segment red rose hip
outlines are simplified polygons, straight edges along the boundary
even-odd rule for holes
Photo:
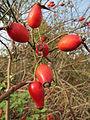
[[[85,18],[83,16],[79,18],[78,21],[83,21]]]
[[[36,47],[36,53],[39,57],[40,56],[42,55],[43,57],[47,56],[49,52],[49,48],[47,44],[44,42],[42,44],[38,44]]]
[[[17,42],[19,42],[24,43],[29,41],[29,33],[27,29],[21,24],[16,22],[12,22],[10,26],[7,28],[7,32],[10,38]]]
[[[48,4],[48,8],[55,6],[54,2],[52,1],[51,0]]]
[[[3,109],[1,109],[0,112],[0,118],[1,118],[3,111]]]
[[[82,42],[81,38],[80,37],[80,36],[72,34],[68,35],[67,35],[60,39],[60,41],[58,43],[58,48],[63,51],[72,51],[76,49]]]
[[[46,39],[46,37],[44,36],[42,36],[41,41],[39,38],[39,42],[43,41],[43,43]]]
[[[64,6],[64,5],[63,1],[60,5],[60,6]]]
[[[32,28],[36,28],[40,26],[42,19],[42,13],[41,8],[39,4],[40,3],[36,3],[31,9],[28,15],[27,21],[29,26]]]
[[[48,65],[44,64],[40,64],[37,69],[36,72],[36,74],[38,81],[42,83],[44,87],[49,87],[53,79],[53,73],[51,69]]]
[[[40,109],[42,109],[44,105],[44,89],[42,85],[39,81],[33,81],[29,86],[29,93],[31,97],[35,103],[37,108]]]
[[[25,120],[25,116],[22,116],[21,120]]]

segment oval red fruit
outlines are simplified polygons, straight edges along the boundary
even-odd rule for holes
[[[50,1],[47,6],[50,8],[51,7],[55,6],[54,2],[52,1]]]
[[[4,113],[3,112],[3,109],[1,109],[0,114]]]
[[[78,19],[79,21],[83,21],[85,18],[83,16]]]
[[[50,118],[53,120],[54,118],[54,116],[52,115],[50,115]]]
[[[51,82],[52,82],[53,78],[53,73],[51,69],[48,65],[44,64],[40,64],[37,68],[36,73],[37,78],[39,82],[41,82],[44,86],[45,88],[45,84],[49,84],[49,87]]]
[[[71,51],[76,49],[82,42],[81,38],[80,37],[80,36],[72,34],[68,35],[67,35],[62,38],[61,39],[58,43],[58,48],[63,51]]]
[[[86,26],[90,27],[90,21],[88,22],[86,22],[85,25],[88,25]]]
[[[76,84],[79,84],[79,80],[76,80]]]
[[[41,36],[43,37],[41,38],[43,42],[47,39],[46,38],[45,36]],[[40,42],[41,42],[40,38],[39,41]]]
[[[90,20],[88,23],[88,27],[90,27]]]
[[[42,19],[42,13],[40,5],[37,3],[32,7],[32,8],[29,13],[28,16],[27,20],[28,24],[31,28],[36,28],[40,26]]]
[[[50,120],[50,117],[48,115],[47,120]]]
[[[25,120],[25,116],[22,116],[21,120]]]
[[[3,111],[3,109],[1,109],[0,114],[0,118],[1,118]]]
[[[27,29],[21,24],[16,22],[12,22],[9,28],[7,28],[7,32],[10,38],[17,42],[19,42],[24,43],[29,41],[29,33]]]
[[[60,5],[60,6],[64,6],[64,5],[63,1]]]
[[[44,58],[46,56],[47,56],[49,52],[49,48],[47,44],[43,42],[43,44],[38,44],[36,48],[36,54],[41,56],[42,54]]]
[[[35,102],[38,109],[42,109],[44,105],[44,89],[42,85],[39,81],[33,81],[29,86],[29,93],[31,97],[34,101]]]
[[[47,37],[43,36],[42,37],[43,42],[47,39],[45,38]]]
[[[54,118],[54,116],[53,115],[49,115],[47,118],[47,120],[53,120]]]

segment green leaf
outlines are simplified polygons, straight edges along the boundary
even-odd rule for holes
[[[38,120],[39,116],[39,114],[35,114],[31,116],[33,117],[37,120]]]
[[[42,113],[47,111],[47,108],[43,108],[41,111]]]
[[[23,112],[23,108],[19,107],[18,110],[21,114]]]
[[[1,90],[6,87],[6,85],[4,81],[0,86],[0,90]]]

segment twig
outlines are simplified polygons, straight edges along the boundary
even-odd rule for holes
[[[83,40],[82,43],[87,51],[90,53],[90,50],[86,44],[86,42],[85,44]]]
[[[47,0],[44,4],[44,5],[48,3],[46,2],[49,2],[49,0]]]
[[[51,50],[49,50],[49,54],[50,53],[58,49],[57,45],[56,47]]]
[[[8,9],[0,19],[1,21],[3,19],[5,15],[9,12],[10,8],[8,8]]]
[[[34,47],[30,41],[28,41],[28,43],[30,46],[30,48],[31,46],[34,51],[35,51],[36,48]]]
[[[7,0],[7,3],[10,8],[11,11],[14,18],[16,22],[18,22],[15,15],[9,2],[9,0]]]
[[[10,21],[6,22],[2,27],[1,25],[0,30],[4,30],[8,28],[8,26],[9,28],[12,23],[12,21]],[[7,38],[5,38],[3,37],[5,39]],[[1,35],[0,36],[2,37]]]
[[[69,108],[73,118],[73,120],[77,120],[72,109],[70,102],[70,96],[67,94],[69,104],[68,102],[69,106]]]
[[[11,68],[11,64],[12,62],[10,54],[8,58],[8,63],[7,74],[8,78],[7,79],[7,91],[10,87],[10,82]],[[10,95],[9,95],[7,100],[6,101],[6,120],[9,120],[10,112]],[[11,47],[10,51],[12,54],[13,46],[13,40],[11,40]]]
[[[56,13],[56,12],[48,8],[44,5],[41,5],[39,4],[42,9],[45,9],[50,11]]]
[[[7,28],[9,26],[7,25],[3,25],[5,26],[1,26],[0,29],[1,30],[3,30]]]
[[[4,43],[0,40],[0,41],[6,48],[7,49],[10,56],[10,59],[12,59],[12,56],[10,51],[6,44]]]
[[[46,44],[49,44],[62,36],[66,35],[70,32],[64,32],[66,33],[61,33],[61,34],[57,36],[53,39]]]
[[[29,82],[26,81],[30,81],[30,83],[32,79],[29,80],[24,80],[15,85],[14,85],[10,88],[4,93],[0,96],[0,102],[1,102],[5,99],[7,99],[9,95],[15,92],[15,91],[29,83]]]

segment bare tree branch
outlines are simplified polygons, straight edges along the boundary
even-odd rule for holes
[[[20,88],[31,82],[32,79],[28,80],[24,80],[15,85],[14,85],[4,93],[0,96],[0,102],[1,102],[5,99],[7,99],[9,95],[13,93]]]

